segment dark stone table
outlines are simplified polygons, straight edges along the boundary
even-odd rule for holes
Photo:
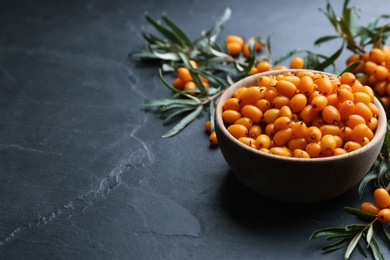
[[[164,140],[160,137],[173,126],[163,126],[161,120],[153,113],[139,109],[144,101],[171,95],[159,80],[157,66],[141,64],[127,57],[129,52],[142,49],[145,43],[140,32],[142,26],[148,26],[144,16],[145,11],[157,20],[164,11],[194,39],[217,20],[225,6],[229,6],[233,12],[220,37],[230,34],[272,36],[273,56],[278,57],[295,48],[309,49],[326,54],[333,53],[341,44],[336,41],[316,48],[312,45],[317,37],[333,34],[333,30],[319,8],[325,8],[325,1],[228,1],[224,4],[214,1],[152,1],[29,1],[4,0],[0,2],[0,259],[307,259],[342,259],[344,251],[324,255],[320,248],[325,244],[322,239],[308,240],[311,233],[320,228],[352,224],[360,221],[342,211],[344,206],[358,206],[361,202],[358,197],[356,188],[335,199],[315,204],[294,205],[270,200],[249,190],[231,173],[218,148],[210,149],[203,125],[207,116],[205,112],[179,135]],[[361,8],[361,23],[365,24],[390,8],[389,1],[380,0],[372,2],[353,0],[351,4]],[[332,1],[337,11],[341,9],[341,1]],[[390,257],[389,250],[384,248],[385,257]],[[343,58],[337,64],[343,68]],[[354,259],[361,259],[357,252]],[[372,199],[368,192],[365,198]]]

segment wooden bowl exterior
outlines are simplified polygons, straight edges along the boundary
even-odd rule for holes
[[[380,108],[379,122],[373,140],[365,146],[351,153],[332,157],[303,159],[282,157],[258,151],[243,144],[229,134],[222,120],[223,104],[227,99],[231,97],[237,88],[257,85],[257,79],[262,75],[270,75],[287,72],[283,71],[272,71],[250,76],[234,84],[224,92],[217,104],[215,118],[216,133],[221,151],[226,161],[235,175],[246,185],[262,195],[278,200],[290,202],[312,202],[321,201],[336,197],[349,190],[361,181],[377,158],[383,143],[387,127],[387,122],[385,112],[379,101],[375,100],[376,105]],[[316,71],[316,73],[330,74]],[[294,72],[298,70],[286,70]]]

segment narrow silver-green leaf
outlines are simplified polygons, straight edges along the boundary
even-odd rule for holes
[[[366,236],[367,248],[369,247],[371,242],[373,238],[374,233],[373,226],[374,225],[370,224],[368,229],[367,232]]]
[[[192,112],[182,119],[181,119],[179,123],[175,125],[172,129],[162,136],[162,138],[168,138],[173,136],[177,134],[182,130],[196,118],[201,112],[204,106],[200,105]]]
[[[355,248],[361,237],[363,233],[361,232],[359,232],[350,242],[345,253],[344,258],[345,259],[349,259],[350,256]]]
[[[193,45],[191,41],[183,31],[173,22],[165,15],[163,15],[162,18],[165,23],[169,26],[178,39],[180,39],[182,43],[186,46],[190,48],[193,48]]]
[[[145,102],[141,105],[144,107],[160,106],[164,106],[173,104],[190,105],[199,105],[199,102],[195,101],[196,100],[182,99],[172,99],[166,98],[168,99],[158,99]]]
[[[349,241],[348,239],[342,239],[332,244],[327,245],[322,248],[325,251],[334,251],[342,248],[348,245]]]
[[[372,252],[373,256],[375,260],[385,260],[385,259],[381,251],[380,250],[379,245],[378,245],[376,240],[374,239],[376,238],[373,238],[370,244],[370,248]]]
[[[176,109],[169,114],[165,119],[163,122],[163,125],[167,125],[168,124],[177,116],[183,113],[185,113],[189,111],[194,110],[194,108],[192,107],[184,107],[181,109]]]
[[[183,44],[179,37],[176,35],[154,20],[147,14],[145,16],[147,20],[155,29],[172,42],[173,42],[181,46],[183,46]]]

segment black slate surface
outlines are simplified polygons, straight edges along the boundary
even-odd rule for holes
[[[203,129],[206,113],[202,114],[193,124],[176,137],[165,139],[160,138],[172,126],[162,126],[162,122],[153,113],[140,110],[141,103],[147,100],[169,96],[170,92],[162,85],[155,66],[141,64],[127,59],[128,53],[142,48],[144,43],[140,33],[141,26],[148,26],[144,18],[145,11],[156,19],[164,12],[194,38],[216,21],[225,6],[231,7],[233,13],[220,37],[230,34],[272,36],[273,52],[276,58],[295,48],[309,49],[327,54],[332,53],[340,46],[339,42],[330,43],[315,49],[312,44],[316,38],[333,33],[333,29],[318,8],[325,8],[325,1],[228,1],[223,4],[217,1],[99,1],[7,1],[0,1],[0,259],[342,259],[343,251],[324,255],[320,249],[324,244],[322,240],[307,241],[315,229],[332,226],[344,226],[359,221],[343,212],[343,205],[358,206],[360,202],[355,189],[333,200],[314,204],[294,205],[270,200],[249,190],[233,176],[218,149],[211,149]],[[361,23],[365,24],[390,8],[388,0],[372,1],[351,1],[351,5],[359,7],[362,11]],[[341,10],[341,1],[331,1],[336,10]],[[390,257],[387,247],[384,251],[385,257]],[[354,254],[354,259],[361,259],[360,254]],[[337,65],[344,66],[341,58]],[[369,193],[364,199],[372,199]]]

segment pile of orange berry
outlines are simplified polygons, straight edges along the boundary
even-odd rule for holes
[[[184,66],[183,66],[176,68],[176,77],[173,82],[173,87],[179,90],[185,91],[186,92],[191,95],[195,95],[197,87],[195,83],[192,78],[191,74],[188,68]],[[209,88],[209,83],[207,78],[201,77],[200,78],[204,87],[207,89]],[[192,67],[196,69],[198,68],[198,64],[193,60],[189,61]]]
[[[360,205],[360,209],[365,212],[373,215],[377,216],[377,219],[381,222],[390,222],[390,196],[388,192],[385,188],[377,188],[374,192],[374,199],[375,203],[371,202],[364,202]]]
[[[389,108],[390,106],[390,46],[385,45],[380,48],[373,48],[362,55],[356,53],[351,55],[346,61],[347,67],[355,62],[360,61],[360,65],[353,71],[358,77],[359,81],[363,83],[362,84],[371,86],[374,91],[382,100]]]
[[[267,76],[260,76],[256,86],[251,86],[238,88],[232,97],[223,104],[223,112],[222,116],[228,132],[234,137],[246,145],[264,152],[289,157],[312,158],[338,155],[353,151],[369,143],[373,138],[378,123],[379,109],[374,103],[374,92],[370,87],[362,84],[358,81],[353,73],[347,72],[339,76],[335,76],[307,71],[300,71],[296,73],[288,72]]]

